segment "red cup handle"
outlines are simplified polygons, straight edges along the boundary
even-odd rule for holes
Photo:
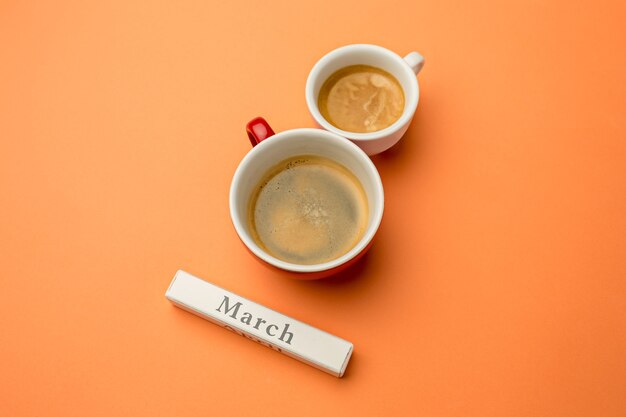
[[[256,117],[246,124],[246,131],[249,139],[253,147],[262,141],[275,134],[273,130],[269,125],[266,120],[261,117]]]

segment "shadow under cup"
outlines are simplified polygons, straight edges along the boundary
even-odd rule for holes
[[[271,266],[294,273],[292,277],[300,279],[314,279],[326,277],[347,268],[363,255],[369,247],[382,219],[384,207],[384,197],[381,179],[374,165],[364,152],[348,140],[332,133],[318,129],[295,129],[282,132],[263,140],[250,151],[239,164],[231,183],[229,204],[232,222],[241,240],[251,253]],[[300,155],[311,155],[323,157],[341,164],[355,175],[362,185],[367,198],[368,210],[367,228],[362,238],[349,252],[338,258],[324,263],[307,265],[286,262],[269,254],[256,243],[249,228],[248,219],[250,201],[259,183],[269,170],[282,161]]]

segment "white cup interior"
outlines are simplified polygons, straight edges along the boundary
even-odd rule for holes
[[[230,212],[232,221],[241,240],[255,255],[268,263],[283,269],[296,272],[316,272],[331,269],[348,261],[365,249],[374,236],[382,219],[384,204],[383,189],[379,174],[370,159],[360,148],[349,141],[332,133],[317,129],[295,129],[279,133],[261,142],[246,155],[236,170],[230,189]],[[368,226],[361,241],[346,254],[338,258],[325,263],[310,265],[303,265],[286,262],[271,255],[264,250],[255,242],[249,229],[248,218],[250,200],[257,186],[268,171],[282,161],[298,155],[313,155],[328,158],[342,165],[351,171],[361,183],[366,193],[368,205]]]
[[[310,72],[306,85],[306,100],[310,111],[317,123],[325,129],[351,139],[363,140],[376,139],[387,135],[402,127],[407,121],[411,119],[416,109],[419,97],[419,91],[415,73],[404,59],[390,50],[376,45],[357,44],[346,46],[333,50],[318,61]],[[403,89],[405,97],[405,105],[403,113],[399,119],[389,127],[374,132],[362,133],[344,131],[332,125],[323,117],[318,108],[318,100],[319,92],[324,82],[336,71],[349,65],[367,65],[380,68],[392,74],[399,82]]]

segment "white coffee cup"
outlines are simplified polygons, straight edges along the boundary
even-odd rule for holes
[[[307,105],[312,116],[317,124],[324,129],[349,139],[370,155],[377,154],[386,150],[396,144],[408,129],[416,110],[419,99],[419,89],[416,76],[424,65],[424,59],[418,52],[411,52],[403,58],[388,49],[379,46],[366,44],[354,44],[341,47],[330,52],[320,59],[314,66],[308,76],[305,93]],[[405,105],[403,113],[397,121],[388,127],[378,131],[366,133],[349,132],[338,128],[329,123],[321,114],[318,107],[318,94],[324,82],[336,71],[349,65],[367,65],[380,68],[392,74],[399,82],[403,89],[405,97]]]
[[[368,156],[358,147],[349,141],[333,133],[319,129],[307,128],[287,130],[276,134],[263,118],[257,117],[247,124],[247,132],[253,147],[242,160],[236,170],[231,183],[229,203],[231,219],[239,238],[251,253],[266,264],[291,273],[290,277],[300,279],[313,279],[322,278],[340,272],[356,262],[369,248],[381,222],[384,208],[384,196],[382,183],[376,168]],[[354,174],[363,187],[367,198],[368,210],[367,227],[361,239],[349,252],[338,258],[327,262],[310,265],[290,263],[274,257],[256,243],[249,227],[248,217],[251,199],[262,178],[274,167],[282,161],[298,155],[314,155],[327,158],[340,164]]]

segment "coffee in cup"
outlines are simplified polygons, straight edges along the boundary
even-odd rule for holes
[[[253,192],[248,210],[248,226],[255,243],[273,256],[287,262],[305,265],[324,263],[340,257],[348,252],[362,239],[368,223],[368,211],[367,198],[364,188],[355,175],[339,163],[325,157],[314,155],[297,155],[284,160],[267,171]]]
[[[334,133],[319,129],[303,128],[284,131],[276,134],[264,118],[258,117],[246,124],[246,132],[253,147],[240,162],[233,176],[229,197],[230,214],[235,229],[242,242],[252,255],[280,274],[302,280],[320,279],[344,271],[361,259],[371,246],[382,219],[384,208],[384,193],[381,179],[372,161],[357,145]],[[273,230],[282,218],[293,218],[291,227],[282,231],[282,238]],[[289,198],[294,189],[305,195],[281,202],[284,196],[275,194],[283,190]],[[289,208],[289,203],[299,202],[305,209],[300,212]],[[314,230],[306,240],[299,238],[299,232]],[[272,239],[263,240],[263,222]],[[264,213],[254,213],[255,208],[263,209]],[[264,206],[265,199],[275,203]],[[297,253],[280,254],[280,250]],[[317,193],[319,198],[310,198]],[[331,208],[340,206],[341,210]]]
[[[351,65],[340,69],[331,74],[322,85],[318,97],[318,107],[323,117],[334,126],[345,131],[363,133],[379,131],[395,123],[403,113],[405,102],[403,88],[395,77],[383,69],[368,65]]]
[[[415,113],[419,99],[419,88],[416,76],[423,66],[425,60],[418,52],[411,52],[403,58],[388,49],[376,45],[352,44],[335,49],[322,57],[312,68],[306,81],[305,94],[307,106],[316,124],[320,127],[350,140],[370,155],[378,154],[388,149],[397,143],[406,132]],[[386,86],[384,95],[380,94],[382,86]]]

